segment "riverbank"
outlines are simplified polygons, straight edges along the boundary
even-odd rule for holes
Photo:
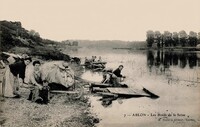
[[[90,103],[88,99],[88,97],[84,96],[78,99],[74,98],[73,95],[63,94],[51,94],[51,99],[49,104],[47,105],[43,105],[37,104],[27,100],[30,91],[28,89],[24,88],[20,88],[21,94],[22,97],[18,99],[0,97],[0,126],[11,127],[15,126],[16,127],[25,127],[29,126],[46,127],[46,126],[51,127],[70,127],[74,126],[79,127],[91,127],[95,125],[95,123],[99,122],[99,119],[95,117],[95,115],[90,113]],[[70,66],[74,71],[76,76],[79,77],[82,73],[82,67],[78,65],[72,64]],[[77,79],[75,85],[82,85],[85,83],[82,81]],[[3,71],[1,68],[1,72],[4,72]],[[2,77],[2,73],[1,73],[1,77]]]
[[[160,48],[154,47],[150,48],[146,47],[136,47],[134,48],[127,47],[123,48],[112,48],[115,50],[155,50],[170,51],[189,51],[187,52],[196,51],[200,51],[200,48],[198,47],[166,47]]]
[[[20,88],[22,98],[17,99],[0,97],[0,126],[17,127],[26,127],[33,126],[44,127],[49,126],[56,127],[68,127],[75,126],[79,127],[85,126],[89,127],[94,126],[94,122],[98,122],[98,119],[93,116],[89,111],[90,105],[87,97],[83,96],[77,100],[70,95],[64,94],[52,94],[50,103],[47,105],[41,105],[31,102],[27,100],[30,90],[24,88]],[[22,55],[23,53],[27,54],[33,58],[33,60],[39,59],[43,63],[51,62],[59,60],[70,62],[71,58],[70,56],[61,52],[59,48],[60,43],[56,41],[45,39],[41,37],[33,31],[29,31],[22,27],[22,22],[0,21],[1,28],[1,32],[0,47],[1,51]],[[76,76],[79,77],[82,73],[81,66],[77,66],[73,64],[69,66],[71,66],[74,71]],[[4,71],[0,63],[0,89],[1,85]],[[6,61],[8,57],[0,51],[0,60]],[[83,85],[83,81],[76,80],[76,85]],[[1,94],[1,88],[0,91]]]

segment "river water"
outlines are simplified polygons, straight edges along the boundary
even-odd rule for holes
[[[106,105],[101,101],[98,100],[102,97],[90,95],[91,105],[92,106],[91,111],[98,115],[101,120],[97,126],[102,127],[122,126],[131,127],[141,127],[146,126],[151,127],[170,126],[181,126],[179,127],[188,126],[195,126],[200,125],[200,78],[200,53],[196,52],[188,52],[150,51],[138,51],[114,49],[107,50],[97,49],[81,48],[67,53],[71,54],[69,55],[80,57],[83,62],[85,57],[89,58],[93,55],[97,56],[101,56],[102,60],[107,62],[106,67],[116,69],[120,64],[124,65],[124,69],[122,70],[122,74],[127,76],[125,83],[130,87],[140,89],[142,89],[143,86],[160,97],[156,99],[153,99],[145,97],[124,99],[117,99],[112,101]],[[92,81],[99,82],[102,80],[102,74],[97,72],[86,70],[82,76],[82,78]]]

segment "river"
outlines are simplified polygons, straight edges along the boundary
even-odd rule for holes
[[[150,127],[165,126],[181,126],[179,127],[188,126],[195,126],[200,124],[200,117],[199,113],[200,109],[200,62],[200,53],[196,52],[189,52],[149,51],[138,51],[114,49],[107,50],[97,49],[81,48],[67,53],[71,54],[69,55],[80,57],[83,62],[85,57],[89,58],[93,55],[98,57],[101,56],[102,60],[107,62],[106,67],[116,69],[120,64],[124,65],[124,69],[122,70],[122,74],[127,76],[126,77],[125,83],[130,87],[139,89],[144,87],[151,91],[160,97],[156,99],[153,99],[145,97],[124,99],[119,99],[111,101],[108,105],[104,105],[102,101],[98,100],[102,97],[90,95],[91,107],[91,111],[98,115],[101,120],[99,124],[96,125],[99,127],[108,127],[116,126],[137,127],[146,126]],[[93,72],[86,70],[82,76],[82,78],[92,81],[100,82],[102,79],[102,74],[97,72]]]

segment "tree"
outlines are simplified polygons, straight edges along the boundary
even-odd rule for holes
[[[189,44],[188,42],[189,46],[196,46],[197,44],[197,40],[198,42],[197,37],[197,33],[192,31],[190,31],[189,34]]]
[[[165,35],[161,34],[161,47],[165,46],[164,45],[164,36]]]
[[[186,32],[183,30],[179,32],[179,40],[181,44],[182,47],[186,47],[185,46],[187,42],[187,37],[188,37]]]
[[[172,42],[172,34],[168,31],[164,31],[163,38],[163,42],[164,40],[165,47],[167,47],[171,46]]]
[[[173,32],[172,34],[173,46],[177,46],[179,43],[178,33],[177,32]]]
[[[30,30],[29,33],[30,35],[34,36],[35,32],[35,30]]]
[[[160,48],[161,39],[161,35],[160,31],[155,31],[154,35],[154,39],[157,44],[157,47]]]
[[[30,40],[31,38],[34,42],[38,42],[37,43],[42,41],[42,38],[40,38],[40,34],[34,30],[30,30],[28,33],[30,37]]]
[[[198,44],[200,44],[200,32],[198,32],[198,38],[197,36],[198,40]]]
[[[34,36],[39,37],[40,37],[40,35],[37,31]]]
[[[168,38],[169,46],[173,46],[173,44],[172,33],[169,33]]]
[[[147,39],[146,42],[147,40],[147,47],[152,47],[152,45],[154,41],[154,32],[152,30],[148,30],[150,31],[147,31],[146,35]]]
[[[74,46],[78,46],[78,41],[73,41],[72,44]]]
[[[40,34],[34,30],[30,30],[29,33],[29,35],[36,36],[36,37],[40,37]]]

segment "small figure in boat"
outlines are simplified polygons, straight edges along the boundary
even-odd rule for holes
[[[98,60],[96,60],[96,56],[92,56],[92,58],[88,60],[88,59],[85,58],[85,66],[90,69],[93,69],[93,71],[102,71],[105,67],[106,62],[102,62],[101,58],[100,56]]]
[[[85,58],[85,64],[91,63],[90,62],[90,61],[86,56]]]
[[[48,83],[45,79],[43,82],[43,77],[42,73],[43,74],[40,69],[41,64],[40,61],[34,61],[33,63],[34,69],[31,75],[30,79],[31,83],[30,81],[31,88],[30,89],[30,94],[28,100],[30,100],[34,102],[43,104],[47,104],[49,100],[49,89],[50,89],[48,85]]]
[[[96,56],[92,56],[91,62],[95,62],[96,60]]]
[[[97,61],[95,61],[94,65],[95,63],[94,67],[99,68],[99,70],[101,70],[105,68],[105,64],[106,63],[102,62],[102,59],[100,55],[99,58]]]
[[[102,62],[101,56],[99,56],[98,62]]]

